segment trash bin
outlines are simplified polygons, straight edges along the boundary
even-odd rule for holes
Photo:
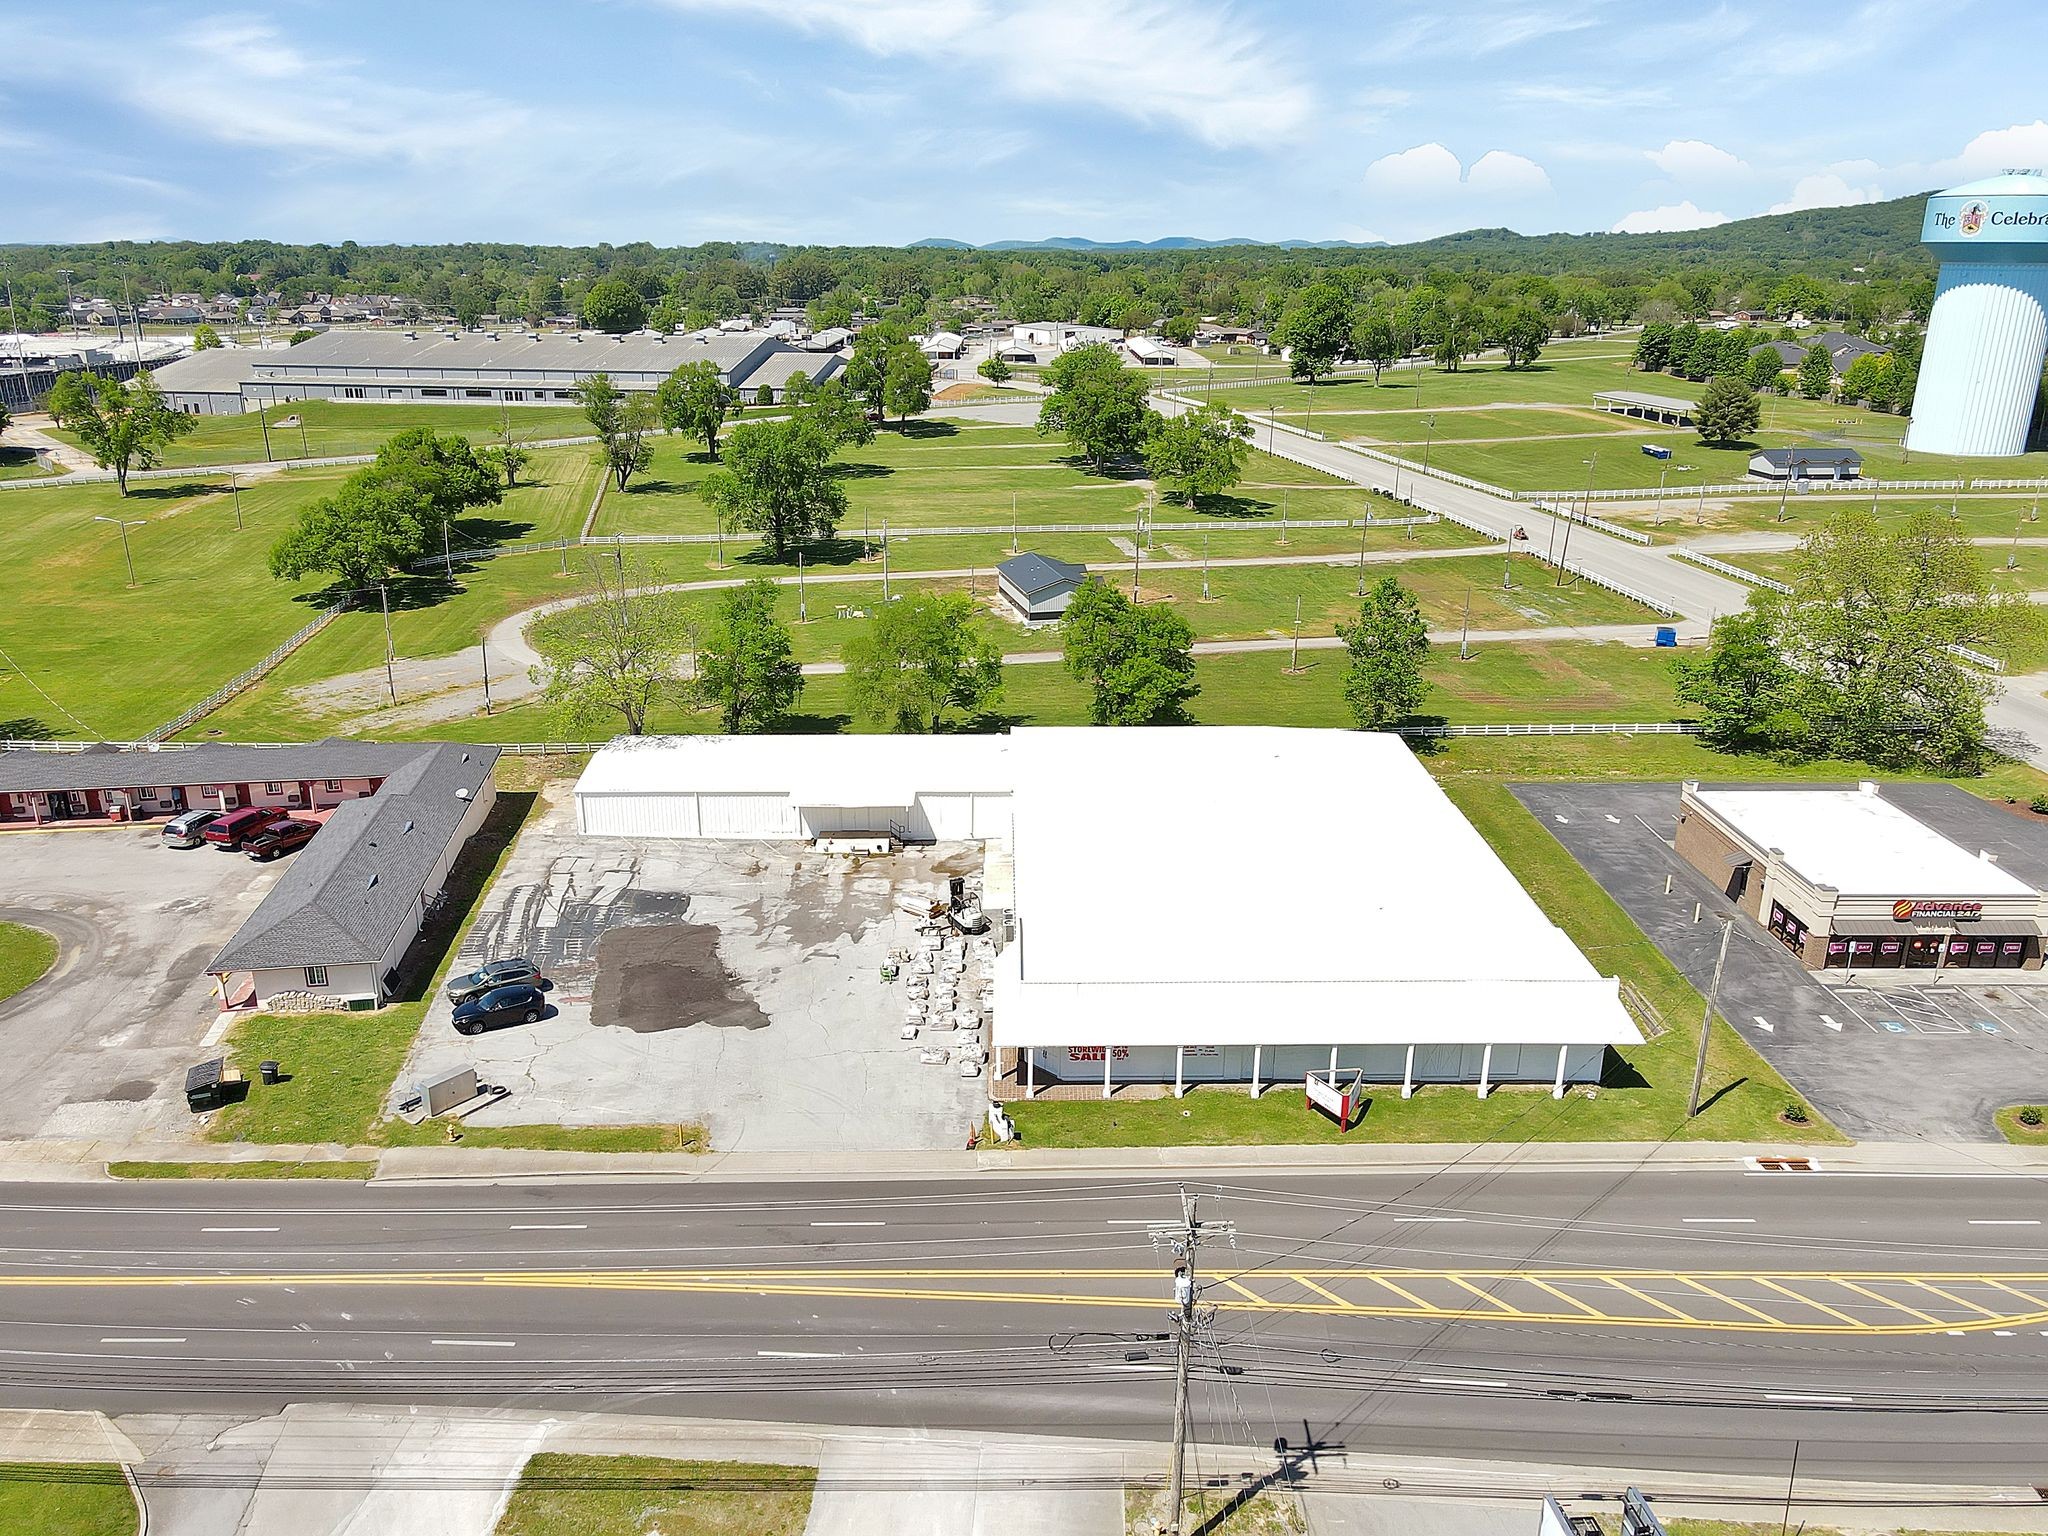
[[[1678,644],[1675,627],[1661,626],[1655,630],[1655,647],[1674,647]]]
[[[267,1086],[277,1085],[281,1080],[280,1064],[275,1060],[265,1060],[259,1062],[259,1072],[262,1083]]]

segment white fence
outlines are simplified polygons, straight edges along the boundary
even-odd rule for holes
[[[1793,589],[1784,583],[1688,548],[1681,547],[1673,551],[1676,557],[1750,585],[1760,586],[1788,595]]]
[[[1648,533],[1598,518],[1565,505],[1539,502],[1535,504],[1539,510],[1597,530],[1608,535],[1646,546],[1653,542]]]
[[[1348,451],[1428,479],[1434,479],[1505,499],[1515,499],[1518,495],[1492,483],[1434,468],[1428,469],[1414,461],[1347,441],[1337,445]],[[1545,492],[1544,496],[1554,496],[1562,493]]]
[[[1396,733],[1408,737],[1621,735],[1688,735],[1700,733],[1701,726],[1691,722],[1660,722],[1656,723],[1620,723],[1568,724],[1534,723],[1415,726],[1396,727]]]
[[[2004,489],[2009,490],[2048,490],[2048,478],[1975,478],[1970,481],[1970,488],[1974,490]]]
[[[345,600],[321,611],[319,615],[258,662],[237,675],[208,697],[156,728],[144,740],[152,743],[162,741],[208,714],[228,699],[260,679],[314,636],[349,606]]]
[[[1660,493],[1659,487],[1596,489],[1590,492],[1591,500],[1678,502],[1703,496],[1778,494],[1784,490],[1783,482],[1747,479],[1748,481],[1701,485],[1691,484],[1669,486]],[[1989,484],[1982,481],[1967,483],[1961,479],[1919,480],[1885,480],[1867,478],[1848,480],[1802,480],[1793,484],[1792,494],[1843,493],[1958,491]],[[1496,492],[1523,501],[1586,499],[1589,493],[1583,488],[1571,490]]]

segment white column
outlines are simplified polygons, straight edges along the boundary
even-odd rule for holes
[[[1025,1076],[1025,1083],[1027,1098],[1035,1097],[1035,1048],[1027,1047],[1024,1052]]]
[[[1489,1096],[1491,1091],[1490,1070],[1492,1047],[1490,1043],[1484,1047],[1477,1091],[1479,1098],[1483,1100]]]
[[[1175,1099],[1184,1096],[1183,1066],[1184,1060],[1184,1047],[1177,1045],[1175,1049],[1175,1078],[1174,1093]]]
[[[1568,1047],[1560,1045],[1553,1089],[1553,1099],[1562,1099],[1565,1095],[1565,1077]]]
[[[1405,1100],[1412,1098],[1414,1091],[1414,1070],[1415,1046],[1411,1043],[1406,1049],[1403,1083],[1401,1097]]]
[[[1113,1054],[1113,1047],[1105,1044],[1104,1049],[1103,1098],[1108,1100],[1112,1095],[1112,1081],[1111,1074]]]
[[[1333,1076],[1337,1070],[1338,1062],[1338,1047],[1333,1045],[1330,1052],[1329,1070]]]
[[[1260,1096],[1261,1080],[1261,1069],[1262,1045],[1255,1044],[1252,1068],[1250,1093],[1253,1098]]]

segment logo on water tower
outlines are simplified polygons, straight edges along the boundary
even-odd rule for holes
[[[1986,221],[1989,211],[1987,205],[1981,201],[1973,201],[1963,209],[1960,218],[1960,232],[1965,236],[1975,236],[1980,232]]]

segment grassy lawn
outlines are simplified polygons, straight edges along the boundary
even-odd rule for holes
[[[0,923],[0,1002],[13,996],[40,979],[56,960],[58,948],[55,938],[43,930],[13,923]]]
[[[1180,1528],[1207,1536],[1298,1536],[1308,1530],[1296,1495],[1284,1488],[1269,1488],[1256,1491],[1197,1487],[1184,1494]],[[1126,1486],[1124,1497],[1125,1530],[1158,1531],[1165,1525],[1171,1499],[1163,1487]]]
[[[816,1476],[812,1468],[741,1463],[685,1461],[636,1456],[586,1456],[542,1451],[529,1459],[495,1528],[494,1536],[800,1536],[807,1524]]]
[[[46,466],[30,448],[0,447],[0,480],[45,478],[62,473],[62,469],[54,469]]]
[[[376,1164],[370,1161],[337,1160],[317,1161],[249,1160],[245,1161],[119,1161],[108,1163],[109,1177],[140,1180],[181,1179],[237,1180],[258,1179],[323,1179],[365,1181],[375,1176]]]
[[[1585,407],[1558,406],[1443,412],[1403,410],[1354,417],[1348,414],[1325,415],[1323,428],[1377,444],[1421,448],[1434,446],[1470,441],[1550,436],[1624,437],[1644,431],[1643,424]]]
[[[1915,511],[1929,508],[1953,518],[1964,536],[2010,540],[2016,531],[2023,538],[2048,537],[2048,525],[2034,518],[2035,501],[2010,494],[1951,494],[1879,495],[1848,489],[1827,492],[1791,493],[1783,498],[1771,493],[1701,498],[1685,494],[1682,482],[1699,483],[1699,475],[1671,476],[1668,495],[1660,506],[1654,496],[1644,502],[1596,503],[1595,512],[1606,519],[1648,528],[1657,523],[1683,538],[1695,532],[1765,531],[1804,535],[1846,506],[1875,511],[1880,524],[1902,522]]]
[[[135,1536],[139,1514],[120,1467],[114,1464],[0,1463],[0,1531],[37,1536]]]
[[[316,400],[273,405],[260,414],[195,417],[193,430],[168,446],[163,458],[168,468],[374,453],[385,439],[404,429],[427,424],[440,432],[464,435],[480,446],[493,440],[502,418],[498,405],[440,405],[423,402],[384,403]],[[591,427],[578,406],[509,407],[514,430],[528,441],[588,435]],[[77,436],[63,429],[52,429],[52,435],[77,445]],[[270,453],[265,452],[265,425],[269,433]],[[283,424],[295,418],[304,426]]]
[[[1995,1122],[2000,1132],[2009,1143],[2024,1145],[2048,1145],[2048,1106],[2013,1105],[1997,1111]],[[2041,1123],[2029,1124],[2020,1118],[2021,1114],[2031,1110]]]

